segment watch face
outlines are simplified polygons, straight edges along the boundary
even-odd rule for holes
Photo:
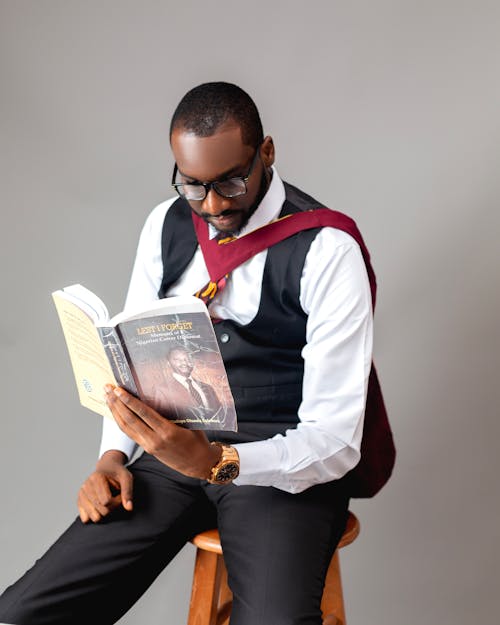
[[[217,482],[222,483],[226,482],[231,481],[237,477],[239,473],[239,467],[237,463],[229,462],[222,466],[217,472],[216,478],[215,478]]]

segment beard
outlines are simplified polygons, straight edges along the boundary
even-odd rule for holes
[[[266,176],[266,171],[267,170],[263,169],[260,181],[259,189],[256,197],[254,201],[248,209],[240,226],[237,232],[232,234],[238,234],[248,223],[251,217],[256,211],[265,195],[269,187],[269,183]]]

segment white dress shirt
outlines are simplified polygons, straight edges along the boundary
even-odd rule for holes
[[[337,229],[325,226],[316,236],[307,254],[300,283],[300,305],[308,316],[306,328],[306,344],[302,351],[304,362],[303,397],[298,411],[299,421],[297,428],[263,441],[236,444],[241,463],[240,474],[234,484],[273,486],[292,493],[301,492],[312,485],[342,478],[359,460],[367,387],[372,358],[372,334],[373,328],[371,295],[367,273],[359,246],[349,234]],[[150,214],[142,230],[126,301],[125,309],[133,308],[156,299],[163,275],[161,248],[162,227],[167,210],[177,197],[158,205]],[[224,290],[215,297],[211,307],[214,316],[247,325],[257,314],[264,266],[267,254],[265,249],[241,265],[233,271]],[[278,217],[285,198],[284,185],[274,168],[271,184],[261,203],[239,236],[246,234]],[[209,278],[199,245],[194,256],[182,276],[168,291],[167,295],[193,294],[206,284]],[[110,449],[118,449],[131,457],[137,446],[110,419],[104,419],[100,454]]]

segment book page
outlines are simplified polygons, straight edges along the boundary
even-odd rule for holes
[[[94,293],[80,284],[74,284],[55,292],[59,295],[73,302],[81,309],[96,323],[110,325],[109,314],[106,306],[102,300]]]
[[[181,295],[173,297],[169,297],[152,301],[142,305],[135,309],[129,309],[113,316],[109,322],[109,325],[116,326],[121,323],[137,319],[145,319],[149,317],[154,317],[160,314],[176,314],[192,312],[196,312],[204,314],[209,318],[206,306],[199,298],[191,295]]]
[[[77,386],[80,403],[85,407],[105,417],[113,418],[104,398],[104,384],[110,384],[117,385],[113,373],[97,331],[91,319],[75,304],[57,293],[53,293],[53,298],[61,324],[66,342]]]

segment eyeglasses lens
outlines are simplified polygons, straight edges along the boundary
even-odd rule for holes
[[[203,200],[206,194],[204,186],[198,185],[182,184],[177,187],[179,194],[184,198],[188,200]]]
[[[234,178],[223,181],[214,183],[214,187],[217,192],[224,197],[230,198],[245,194],[246,192],[246,185],[244,180],[240,178]]]
[[[242,195],[246,193],[246,186],[244,180],[237,178],[213,183],[213,187],[218,194],[224,197],[230,198]],[[203,200],[206,196],[207,190],[203,185],[187,184],[179,184],[177,187],[178,193],[184,198],[188,200],[198,201]]]

